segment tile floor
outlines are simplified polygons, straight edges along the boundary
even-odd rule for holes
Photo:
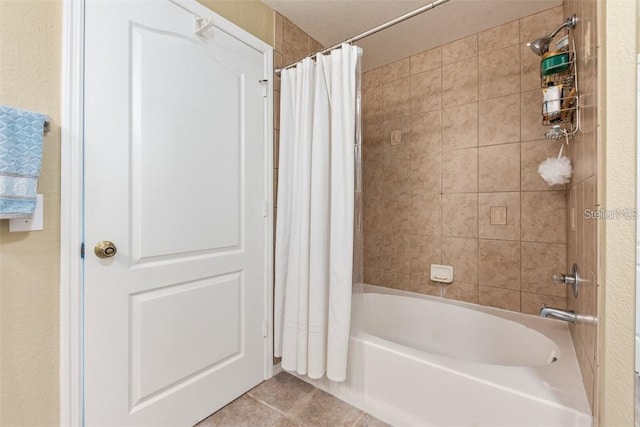
[[[264,426],[277,427],[290,427],[299,426],[314,427],[318,426],[373,427],[384,427],[389,425],[374,417],[340,400],[285,372],[281,372],[269,380],[262,383],[199,423],[198,427],[228,426],[239,427],[243,426],[250,427]]]

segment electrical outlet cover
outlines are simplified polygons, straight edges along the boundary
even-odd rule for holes
[[[29,218],[13,218],[9,220],[9,232],[15,232],[38,231],[43,230],[43,195],[38,193],[37,198],[37,203],[35,211],[33,217]]]

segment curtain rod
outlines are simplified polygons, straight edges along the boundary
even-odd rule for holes
[[[307,56],[309,57],[325,53],[340,47],[345,43],[349,44],[360,40],[409,19],[450,1],[451,0],[436,0],[431,3],[414,10],[371,29],[360,34],[347,39],[344,41],[336,44]],[[300,60],[276,70],[274,72],[279,75],[282,70],[290,68],[302,61]]]

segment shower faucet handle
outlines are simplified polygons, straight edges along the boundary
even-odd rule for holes
[[[578,293],[578,285],[580,280],[578,270],[577,264],[573,264],[572,269],[572,274],[558,274],[552,276],[552,281],[556,283],[565,284],[571,286],[573,293],[574,297],[577,297]]]
[[[557,275],[553,275],[552,278],[553,282],[559,283],[563,283],[569,285],[573,285],[576,281],[576,280],[575,276],[571,275],[563,274],[559,274]]]

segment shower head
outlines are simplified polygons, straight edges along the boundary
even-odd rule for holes
[[[539,56],[543,56],[549,50],[549,46],[552,40],[552,37],[548,35],[544,36],[529,42],[526,44],[535,54]]]
[[[575,28],[577,21],[576,15],[575,14],[570,17],[550,34],[543,36],[531,41],[526,44],[536,55],[541,56],[548,52],[551,42],[556,35],[561,30],[565,28],[571,29]]]

